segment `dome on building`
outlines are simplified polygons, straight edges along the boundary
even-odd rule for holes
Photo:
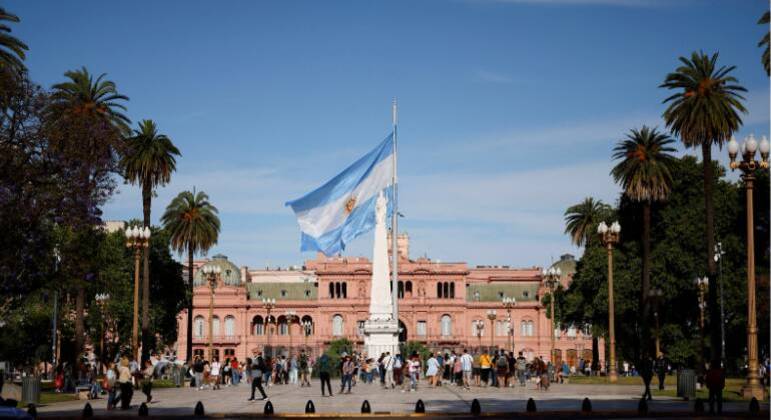
[[[552,264],[550,268],[559,268],[561,272],[561,277],[564,278],[571,276],[576,273],[576,262],[575,257],[571,254],[563,254],[558,261]]]
[[[220,274],[222,282],[226,285],[230,285],[232,286],[241,284],[241,275],[240,270],[236,265],[229,261],[225,255],[221,254],[218,254],[213,256],[211,260],[206,263],[197,270],[194,277],[194,285],[199,286],[204,284],[204,277],[201,268],[204,266],[210,266],[212,265],[219,266],[221,270]]]

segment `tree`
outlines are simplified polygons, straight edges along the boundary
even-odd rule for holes
[[[193,259],[195,254],[200,252],[205,253],[217,242],[220,226],[217,209],[209,201],[209,197],[203,192],[196,192],[183,191],[171,201],[161,219],[164,227],[170,233],[170,245],[179,255],[187,251],[188,255],[187,340],[187,361],[190,362],[192,357],[192,324],[193,304],[192,300],[194,283],[193,278]]]
[[[570,235],[572,243],[579,247],[588,245],[595,236],[595,230],[597,225],[607,216],[610,211],[610,206],[602,202],[591,197],[587,197],[584,201],[568,208],[564,213],[566,225],[565,234]]]
[[[650,287],[650,242],[651,208],[653,201],[664,201],[671,190],[672,178],[669,168],[674,158],[670,153],[676,150],[670,145],[675,142],[667,135],[644,125],[640,130],[632,129],[614,148],[613,158],[620,161],[611,171],[614,180],[622,186],[625,195],[634,202],[642,203],[642,261],[640,299],[642,310],[642,357],[646,358],[648,349],[646,337],[650,333],[646,327],[649,312],[648,295]]]
[[[701,52],[693,52],[690,59],[680,56],[681,66],[667,76],[661,87],[677,91],[663,101],[670,104],[663,114],[667,127],[688,147],[701,147],[703,162],[703,177],[705,212],[705,227],[707,274],[709,281],[709,293],[710,325],[713,330],[720,322],[717,298],[716,264],[713,258],[715,239],[713,192],[714,168],[712,164],[711,152],[713,144],[719,147],[743,124],[739,113],[746,113],[740,93],[746,91],[731,74],[736,66],[717,66],[718,52],[710,56]],[[712,333],[711,338],[711,362],[718,363],[720,356],[720,335]]]
[[[126,96],[119,94],[114,83],[103,79],[105,75],[100,75],[95,81],[86,68],[74,71],[69,71],[64,74],[70,80],[54,85],[45,116],[48,145],[58,162],[62,162],[68,170],[60,181],[60,187],[72,194],[68,199],[77,203],[71,213],[62,215],[62,221],[79,237],[86,236],[100,224],[101,206],[113,192],[115,187],[112,175],[117,172],[118,156],[122,146],[122,134],[126,132],[130,120],[120,112],[126,109],[122,102],[128,100]],[[84,337],[85,273],[73,276],[76,293],[75,340],[76,352],[82,349]],[[74,260],[84,257],[75,252],[71,257],[75,266],[84,267],[88,264],[78,264]]]
[[[18,23],[21,20],[17,16],[7,11],[2,7],[0,7],[0,72],[7,74],[17,74],[26,71],[23,61],[26,57],[27,45],[17,38],[10,35],[12,31],[10,27],[6,22]]]
[[[771,64],[769,52],[770,35],[769,28],[770,17],[770,13],[767,9],[758,22],[758,24],[763,25],[765,31],[764,35],[761,40],[758,44],[758,47],[765,47],[761,58],[762,64],[764,68],[767,73],[767,75],[771,75]]]
[[[121,162],[125,179],[132,184],[140,184],[142,191],[143,225],[149,227],[151,222],[151,202],[156,186],[167,184],[176,168],[176,161],[175,157],[180,155],[179,150],[166,135],[158,133],[157,125],[151,120],[142,120],[139,124],[139,128],[134,131],[132,136],[128,138],[126,149]],[[150,286],[149,249],[145,249],[143,261],[142,306],[142,359],[146,360],[149,356],[150,345],[149,316]]]

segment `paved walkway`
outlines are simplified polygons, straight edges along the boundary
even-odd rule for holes
[[[527,400],[532,397],[536,403],[538,411],[579,411],[584,397],[590,397],[594,411],[636,411],[642,387],[626,385],[589,385],[553,384],[548,392],[534,390],[530,384],[527,388],[473,388],[467,391],[455,386],[445,386],[434,388],[423,386],[416,392],[405,392],[383,389],[377,384],[360,384],[354,387],[351,394],[337,394],[339,381],[333,380],[335,395],[331,397],[321,397],[318,381],[314,380],[311,388],[301,388],[296,385],[277,385],[266,389],[276,414],[303,413],[308,399],[313,400],[317,414],[346,413],[360,413],[362,402],[368,399],[373,413],[413,413],[418,399],[423,399],[427,413],[469,413],[473,398],[479,399],[483,413],[496,412],[525,412]],[[195,405],[199,400],[204,404],[206,414],[263,414],[265,401],[247,401],[249,394],[248,384],[217,390],[199,390],[188,388],[157,389],[153,392],[154,400],[149,406],[150,415],[165,415],[192,416]],[[84,405],[85,401],[70,401],[39,407],[40,416],[79,415]],[[650,403],[649,412],[692,412],[694,404],[679,400],[660,397]],[[119,411],[109,412],[105,411],[106,399],[91,401],[95,416],[123,413]],[[748,403],[726,403],[723,409],[728,412],[747,413]],[[138,406],[144,399],[144,393],[135,392],[130,413],[135,415]],[[767,411],[768,406],[764,404],[762,408]]]

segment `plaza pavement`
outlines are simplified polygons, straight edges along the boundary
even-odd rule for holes
[[[590,398],[594,412],[628,413],[624,417],[636,412],[643,386],[555,384],[547,392],[535,390],[532,384],[525,388],[473,388],[468,391],[456,386],[428,387],[422,383],[418,391],[404,393],[399,390],[384,390],[377,384],[357,384],[350,394],[339,394],[339,381],[333,380],[334,397],[321,397],[318,380],[314,380],[310,388],[301,388],[297,385],[275,385],[265,389],[277,415],[303,414],[307,400],[313,400],[317,415],[346,415],[360,413],[363,400],[369,400],[373,414],[413,414],[417,400],[422,399],[428,414],[451,413],[468,414],[474,397],[480,400],[482,413],[525,413],[528,398],[534,398],[539,413],[563,411],[564,415],[577,414],[585,397]],[[206,415],[221,417],[255,416],[263,413],[265,401],[247,401],[250,389],[248,385],[242,384],[236,387],[224,387],[220,390],[199,390],[188,388],[170,388],[153,390],[153,403],[148,405],[150,415],[192,417],[195,405],[199,400],[203,403]],[[687,414],[693,412],[693,403],[671,398],[657,397],[649,405],[649,413],[670,413],[680,417],[692,417]],[[40,417],[80,416],[86,401],[69,401],[38,407]],[[144,394],[135,391],[131,409],[126,412],[105,410],[106,398],[91,401],[95,416],[136,415],[138,406],[144,399]],[[748,413],[748,403],[731,403],[724,403],[724,411],[730,417]],[[761,404],[762,414],[768,419],[768,404]]]

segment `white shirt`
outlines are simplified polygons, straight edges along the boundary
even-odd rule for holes
[[[473,363],[473,358],[470,354],[466,353],[464,353],[461,357],[461,367],[463,371],[472,371]]]
[[[220,368],[220,364],[218,361],[214,361],[211,365],[211,368],[210,375],[217,376],[219,376]]]
[[[393,357],[389,355],[388,355],[384,357],[383,362],[382,360],[385,370],[393,370],[394,366],[393,359]]]

